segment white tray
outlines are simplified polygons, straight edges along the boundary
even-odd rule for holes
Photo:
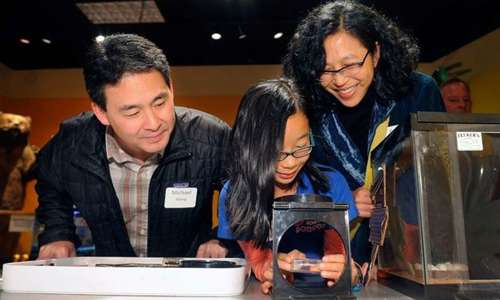
[[[219,260],[233,262],[239,266],[228,268],[199,268],[159,267],[164,262],[163,258],[98,257],[97,257],[77,257],[73,258],[55,259],[3,264],[3,291],[13,293],[43,293],[66,294],[119,295],[177,296],[233,296],[242,294],[244,290],[250,273],[250,269],[245,260],[236,258],[216,259],[209,259],[210,261]],[[120,264],[147,264],[158,265],[158,267],[128,266],[115,267],[111,266],[95,266],[101,264],[109,265]],[[168,260],[201,260],[194,258],[172,258]]]

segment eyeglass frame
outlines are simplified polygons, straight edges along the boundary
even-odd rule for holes
[[[313,136],[310,133],[309,137],[310,141],[310,145],[306,146],[303,147],[290,152],[280,151],[278,153],[277,161],[282,161],[286,160],[289,156],[291,156],[297,159],[300,158],[306,157],[307,155],[311,154],[312,150],[315,145]],[[309,151],[308,153],[302,156],[297,157],[295,154],[296,152],[306,150],[304,149],[308,149]],[[279,159],[282,154],[285,155],[283,159]]]
[[[337,70],[322,70],[321,72],[321,76],[325,75],[323,74],[328,74],[333,77],[337,74],[339,74],[343,76],[345,76],[344,73],[346,69],[354,66],[358,66],[361,69],[363,66],[369,53],[370,53],[370,50],[367,50],[367,52],[362,60],[362,61],[350,64],[347,65]]]

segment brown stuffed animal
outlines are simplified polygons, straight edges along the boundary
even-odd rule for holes
[[[36,158],[37,148],[28,144],[28,138],[31,127],[31,118],[15,114],[3,113],[0,110],[0,209],[15,210],[23,209],[26,182],[33,179],[32,168]]]

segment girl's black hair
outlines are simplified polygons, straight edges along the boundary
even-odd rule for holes
[[[397,100],[411,89],[411,74],[416,68],[418,62],[419,50],[415,40],[400,30],[395,24],[373,9],[361,4],[348,0],[329,2],[314,9],[299,25],[289,45],[288,50],[283,62],[285,75],[294,79],[302,95],[308,100],[307,107],[315,113],[331,109],[338,105],[337,101],[332,101],[331,95],[321,86],[319,79],[325,66],[325,52],[323,44],[326,37],[337,32],[345,31],[355,37],[373,54],[376,48],[377,42],[380,47],[380,58],[376,67],[373,85],[382,102]]]
[[[231,137],[231,144],[229,174],[230,186],[226,205],[230,221],[230,227],[236,239],[253,240],[257,247],[264,247],[268,239],[271,226],[272,204],[274,199],[275,177],[275,167],[278,155],[282,148],[287,121],[290,116],[298,112],[304,112],[304,101],[297,91],[292,81],[284,78],[279,78],[262,82],[250,88],[242,98],[234,125]],[[328,182],[318,169],[312,166],[309,160],[304,167],[313,184],[315,190],[324,191],[328,190]]]

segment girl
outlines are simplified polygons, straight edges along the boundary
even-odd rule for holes
[[[349,219],[357,217],[352,195],[345,180],[338,172],[312,164],[309,158],[313,147],[308,119],[304,112],[304,100],[299,96],[293,83],[286,79],[276,79],[263,82],[249,89],[241,101],[232,133],[231,156],[229,170],[229,180],[224,186],[219,199],[219,222],[218,237],[226,239],[237,239],[256,276],[262,283],[261,288],[264,293],[269,293],[272,283],[272,247],[269,243],[271,226],[272,204],[275,198],[288,195],[317,193],[328,196],[336,202],[349,204]],[[342,273],[345,265],[345,255],[344,248],[338,235],[324,229],[325,241],[320,250],[322,262],[318,270],[321,277],[327,280],[327,285],[332,286]],[[299,241],[291,252],[279,254],[279,267],[284,271],[291,271],[291,261],[296,258],[305,258],[305,253],[318,246]],[[353,282],[358,278],[359,271],[353,267]],[[297,234],[297,241],[306,239],[308,234]]]

